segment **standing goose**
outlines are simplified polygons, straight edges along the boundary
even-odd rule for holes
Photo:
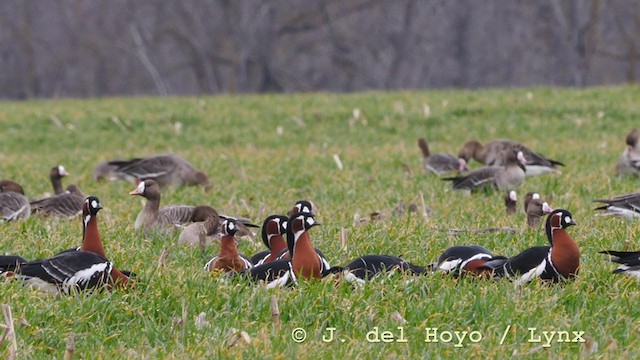
[[[58,165],[53,167],[50,171],[50,178],[55,195],[61,194],[64,192],[61,180],[64,176],[69,176],[69,174],[62,165]]]
[[[539,225],[543,216],[550,213],[554,211],[548,204],[547,202],[543,202],[539,197],[533,199],[529,201],[526,212],[527,218],[527,225],[531,228],[537,228]]]
[[[205,270],[212,272],[216,271],[239,272],[252,268],[253,265],[250,259],[243,255],[238,253],[235,236],[238,229],[236,221],[232,219],[224,219],[220,225],[222,238],[221,238],[220,253],[205,264]]]
[[[84,195],[76,185],[69,185],[65,192],[51,197],[30,202],[31,208],[33,213],[49,216],[57,216],[69,219],[73,218],[81,213],[84,199]]]
[[[265,282],[268,288],[287,285],[295,284],[299,278],[306,279],[313,278],[318,279],[327,274],[330,267],[326,259],[315,251],[308,232],[311,228],[320,225],[310,213],[301,213],[291,216],[287,223],[287,243],[289,251],[292,255],[291,260],[279,260],[256,266],[242,273],[242,276],[246,277],[256,282]]]
[[[547,158],[533,151],[524,145],[510,140],[498,140],[492,141],[483,146],[481,143],[475,140],[471,140],[464,144],[460,150],[458,156],[468,162],[472,158],[485,165],[490,166],[497,166],[507,164],[510,153],[521,151],[526,159],[526,176],[533,176],[551,172],[554,173],[560,173],[556,167],[565,165],[561,162]]]
[[[414,265],[406,261],[399,257],[390,255],[365,255],[355,259],[345,266],[335,266],[330,268],[327,272],[336,274],[341,273],[346,281],[362,285],[368,281],[382,274],[390,274],[395,271],[400,271],[410,275],[418,275],[426,273],[426,269],[420,266]]]
[[[626,141],[627,146],[621,155],[616,165],[616,173],[618,176],[629,175],[640,175],[640,129],[634,128],[627,134]]]
[[[155,180],[160,187],[187,185],[201,185],[208,189],[210,185],[207,175],[200,171],[196,171],[191,164],[176,154],[164,154],[143,158],[136,158],[129,160],[116,160],[108,161],[105,165],[101,163],[103,169],[107,169],[109,174],[113,174],[134,183],[138,181],[151,180]]]
[[[431,154],[428,144],[424,138],[418,138],[418,145],[422,151],[423,159],[423,165],[426,170],[430,171],[439,176],[441,176],[456,172],[462,173],[468,171],[466,160],[455,156],[449,153],[445,153]]]
[[[105,286],[109,288],[128,286],[129,278],[112,265],[114,264],[106,259],[97,225],[97,213],[102,207],[97,197],[89,196],[83,204],[83,213],[88,214],[83,219],[83,244],[80,251],[67,251],[47,259],[21,263],[0,269],[0,272],[4,272],[8,275],[21,279],[26,283],[44,291],[53,292],[60,292],[68,294],[76,290],[86,290]]]
[[[261,233],[262,235],[262,241],[269,250],[259,252],[251,257],[251,261],[255,266],[270,262],[275,261],[281,253],[287,249],[287,243],[285,239],[288,219],[286,216],[280,215],[270,215],[264,220]]]
[[[503,166],[487,166],[473,171],[468,174],[463,176],[443,178],[443,180],[452,181],[454,189],[459,190],[475,191],[479,189],[492,186],[502,190],[513,189],[519,186],[523,183],[525,176],[525,167],[526,159],[521,151],[509,153]]]
[[[524,203],[524,210],[525,214],[527,213],[528,205],[530,201],[535,199],[539,199],[541,198],[539,193],[535,192],[528,192],[525,194]]]
[[[10,180],[0,180],[0,221],[12,221],[18,219],[27,220],[31,213],[31,207],[28,199],[24,195],[22,186]]]
[[[565,229],[576,224],[570,212],[563,209],[558,209],[550,213],[547,217],[545,229],[550,246],[539,246],[530,248],[513,257],[501,263],[484,265],[486,269],[494,270],[494,276],[501,277],[517,277],[516,283],[520,285],[528,282],[537,277],[542,279],[556,282],[562,280],[573,279],[577,274],[579,270],[580,251],[577,245]]]
[[[144,229],[145,231],[154,230],[169,232],[175,230],[177,226],[181,226],[191,221],[193,214],[194,206],[182,205],[173,205],[160,208],[160,202],[161,200],[160,187],[155,180],[146,180],[139,183],[137,187],[128,195],[138,195],[147,199],[146,203],[138,215],[134,226],[135,230]]]
[[[202,206],[196,206],[192,212],[192,216],[190,220],[192,223],[186,226],[179,235],[178,243],[183,244],[195,245],[200,243],[200,238],[202,234],[205,238],[205,242],[210,243],[219,231],[220,217],[217,211],[211,207],[206,205]]]

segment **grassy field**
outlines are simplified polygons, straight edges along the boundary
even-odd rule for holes
[[[72,175],[62,182],[77,184],[85,193],[98,196],[105,207],[98,219],[107,254],[119,267],[137,272],[139,281],[132,291],[58,297],[41,294],[16,282],[0,283],[0,303],[11,304],[16,324],[19,358],[62,358],[68,337],[75,333],[77,358],[357,358],[387,355],[391,358],[509,357],[560,358],[611,358],[640,356],[640,283],[611,273],[615,267],[599,250],[639,249],[637,223],[594,215],[592,200],[638,190],[638,178],[615,178],[614,168],[629,128],[640,126],[640,87],[620,87],[582,90],[532,89],[513,90],[242,96],[0,102],[0,177],[18,181],[32,198],[51,191],[47,173],[52,166],[62,163]],[[214,185],[207,194],[200,188],[171,189],[163,193],[162,204],[209,204],[222,212],[250,217],[259,223],[270,213],[285,213],[297,199],[314,200],[322,226],[312,229],[312,238],[333,265],[343,264],[360,255],[380,253],[399,255],[416,264],[429,264],[447,247],[456,244],[479,244],[509,257],[528,247],[548,243],[542,231],[527,230],[524,213],[506,216],[502,194],[469,196],[449,190],[451,185],[424,171],[416,139],[422,136],[428,140],[433,152],[455,152],[468,139],[513,138],[566,165],[562,174],[528,178],[518,194],[534,190],[552,198],[551,206],[571,210],[578,225],[568,230],[582,250],[580,276],[573,282],[557,286],[535,282],[517,289],[512,282],[465,278],[456,280],[439,274],[421,277],[409,283],[400,278],[373,282],[359,289],[330,279],[301,283],[298,288],[268,290],[263,287],[217,281],[201,269],[207,259],[218,251],[217,244],[205,250],[176,245],[177,237],[149,237],[133,231],[133,222],[141,206],[140,198],[126,195],[135,187],[125,182],[99,183],[92,181],[92,167],[102,160],[176,152],[210,175]],[[33,217],[23,223],[0,224],[0,253],[15,253],[31,259],[47,257],[81,242],[81,220],[67,222]],[[418,214],[390,215],[399,202],[420,204],[420,192],[432,212],[427,220]],[[542,331],[584,332],[585,343],[546,343]],[[448,234],[448,228],[469,229],[486,227],[514,227],[516,234]],[[354,226],[354,217],[376,211],[389,215],[385,220]],[[248,333],[252,342],[230,346],[227,334],[232,328]],[[269,296],[277,296],[282,322],[279,328],[272,323]],[[263,249],[260,240],[240,242],[240,251],[248,255]],[[302,327],[308,336],[300,344],[292,339],[293,330]],[[156,267],[162,250],[170,251],[165,267]],[[341,246],[340,229],[349,231],[345,249]],[[383,343],[389,330],[399,342]],[[203,326],[194,321],[203,312],[208,323]],[[335,341],[324,343],[329,333],[335,327]],[[7,356],[7,342],[0,347],[0,357]],[[342,160],[343,170],[337,167],[334,154]],[[432,341],[437,327],[439,343]]]

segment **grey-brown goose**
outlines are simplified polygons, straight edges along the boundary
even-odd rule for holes
[[[505,205],[507,214],[515,214],[516,212],[517,198],[517,194],[515,190],[508,190],[505,197]]]
[[[526,212],[527,218],[527,225],[532,228],[537,228],[539,225],[543,216],[552,212],[553,212],[553,208],[550,207],[547,202],[542,201],[538,196],[538,198],[534,198],[529,201]]]
[[[618,176],[631,175],[640,175],[640,129],[634,128],[627,134],[626,141],[627,146],[621,155],[616,165],[616,172]]]
[[[5,221],[10,221],[18,219],[27,220],[31,213],[29,200],[24,196],[24,192],[22,186],[10,180],[0,180],[0,220]]]
[[[108,161],[103,161],[94,167],[93,172],[93,179],[96,181],[111,181],[116,180],[120,178],[120,176],[117,172],[118,166],[114,165],[110,165]],[[121,160],[111,160],[114,161],[123,161]]]
[[[146,180],[139,183],[136,189],[135,189],[128,194],[133,195],[139,195],[147,199],[146,203],[138,215],[135,222],[134,228],[137,230],[142,228],[146,230],[172,231],[181,226],[191,221],[193,214],[194,206],[184,205],[171,205],[160,208],[161,195],[160,194],[160,188],[157,182],[153,180]]]
[[[196,206],[193,210],[191,219],[192,223],[185,227],[180,234],[178,241],[181,244],[196,245],[200,243],[200,237],[204,235],[205,244],[208,244],[212,242],[219,231],[220,218],[218,212],[213,208],[209,206]]]
[[[65,192],[51,197],[34,201],[31,202],[31,208],[33,213],[49,216],[58,216],[70,219],[82,213],[82,207],[84,202],[85,196],[76,185],[69,185]]]
[[[136,158],[129,160],[113,160],[106,163],[112,167],[109,174],[115,174],[119,177],[134,183],[146,180],[155,180],[160,187],[186,185],[202,185],[207,189],[210,185],[207,175],[200,171],[195,170],[191,164],[176,154],[165,154],[142,158]]]
[[[524,201],[524,210],[525,214],[527,213],[528,205],[531,200],[537,199],[541,199],[540,194],[536,192],[528,192],[525,194]]]
[[[557,166],[565,166],[561,162],[547,158],[542,155],[535,152],[524,145],[511,140],[497,140],[489,142],[483,146],[481,143],[475,140],[471,140],[464,144],[460,150],[458,156],[468,162],[472,158],[488,166],[497,166],[505,164],[509,155],[513,152],[521,151],[526,159],[526,176],[532,176],[547,173],[561,173],[557,170]]]
[[[476,170],[466,175],[455,177],[443,178],[444,180],[453,181],[453,189],[460,190],[475,191],[479,189],[494,186],[500,190],[515,189],[523,183],[525,176],[525,167],[526,159],[521,151],[516,152],[514,151],[509,153],[503,166],[487,166]]]
[[[70,175],[62,165],[58,165],[51,168],[50,173],[50,178],[53,188],[55,195],[61,194],[65,191],[63,188],[61,180],[64,177]]]
[[[594,200],[594,202],[599,202],[605,204],[595,209],[596,210],[603,210],[602,215],[612,215],[627,218],[636,218],[640,217],[640,192],[635,192],[614,197],[610,199],[602,199]]]
[[[423,155],[423,165],[426,170],[430,171],[439,176],[441,176],[456,172],[464,172],[468,170],[466,160],[455,156],[449,153],[443,153],[431,154],[428,144],[424,138],[419,138],[418,143]]]

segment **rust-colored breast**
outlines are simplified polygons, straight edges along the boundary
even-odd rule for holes
[[[555,229],[553,232],[553,246],[551,252],[551,260],[556,269],[566,278],[572,278],[578,273],[580,256],[580,251],[576,243],[566,231],[561,229]]]

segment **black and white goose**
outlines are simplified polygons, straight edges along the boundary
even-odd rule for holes
[[[611,256],[611,261],[620,264],[618,268],[613,271],[613,273],[619,273],[631,276],[640,281],[640,251],[635,251],[629,252],[621,251],[605,250],[598,253],[607,254]]]
[[[116,287],[126,287],[130,278],[114,267],[113,263],[106,259],[100,236],[97,227],[97,215],[102,206],[98,198],[93,196],[88,196],[83,205],[87,214],[83,219],[83,244],[80,251],[66,251],[55,256],[47,259],[11,264],[0,269],[5,276],[21,279],[27,284],[44,291],[68,294],[72,292],[97,288],[105,286],[109,288]]]
[[[232,219],[225,219],[220,223],[221,241],[219,254],[215,256],[205,264],[205,270],[212,272],[218,271],[233,272],[240,272],[252,268],[253,265],[250,259],[244,255],[238,253],[235,236],[239,229],[236,221]]]
[[[264,244],[269,250],[262,251],[255,254],[250,258],[255,267],[256,266],[277,260],[277,259],[283,251],[287,250],[287,243],[285,238],[287,230],[288,217],[281,215],[270,215],[264,220],[261,231],[261,237]]]
[[[577,245],[565,229],[576,224],[570,212],[563,209],[556,209],[547,216],[545,230],[550,246],[539,246],[530,248],[505,261],[485,264],[484,268],[494,271],[494,276],[501,277],[517,277],[516,283],[520,285],[528,282],[538,277],[542,279],[556,282],[574,278],[577,274],[579,269],[580,251]]]
[[[593,201],[605,204],[605,205],[596,208],[595,210],[602,210],[601,215],[610,215],[628,218],[635,218],[640,217],[640,192],[635,192],[622,195],[609,199],[599,199]]]
[[[31,207],[28,199],[24,196],[24,192],[22,186],[10,180],[0,180],[0,221],[11,221],[19,219],[26,220],[30,217],[31,211]]]
[[[432,271],[440,271],[458,276],[463,273],[471,273],[480,275],[489,270],[484,267],[489,263],[497,263],[508,258],[495,255],[484,247],[476,245],[460,245],[447,248],[438,258],[437,262],[429,266]]]
[[[412,275],[417,275],[424,274],[427,270],[423,267],[414,265],[406,261],[399,257],[390,255],[367,255],[356,258],[345,266],[335,266],[330,268],[327,273],[342,274],[343,278],[347,281],[362,285],[376,277],[385,274],[390,275],[397,271]]]

